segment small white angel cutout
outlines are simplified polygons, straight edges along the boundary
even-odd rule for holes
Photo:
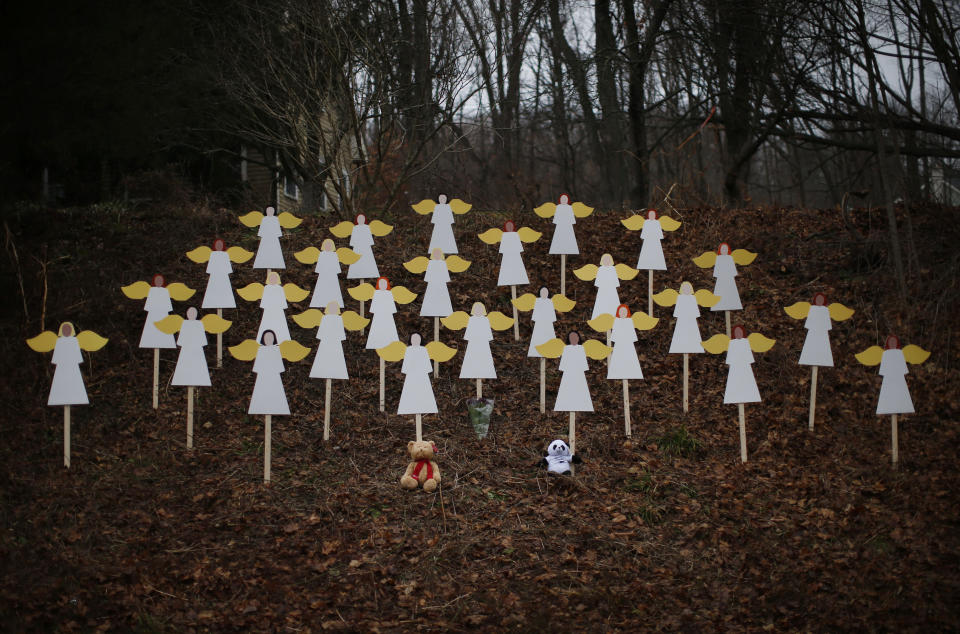
[[[309,291],[291,282],[281,286],[279,273],[272,271],[267,274],[266,285],[254,282],[236,291],[246,301],[255,301],[260,300],[262,315],[257,334],[257,340],[262,339],[262,334],[268,330],[273,331],[278,344],[290,340],[290,336],[285,313],[288,306],[288,300],[292,302],[301,302],[309,296]]]
[[[573,330],[568,335],[566,345],[559,339],[554,339],[537,347],[538,351],[546,358],[560,358],[559,368],[562,374],[553,411],[594,411],[589,388],[585,374],[588,369],[587,357],[597,360],[605,360],[613,349],[595,340],[582,341],[579,332]]]
[[[400,415],[416,415],[416,439],[422,441],[421,414],[438,413],[438,410],[429,375],[432,370],[430,361],[446,362],[455,355],[457,349],[451,348],[440,342],[431,342],[425,346],[421,345],[422,338],[417,332],[410,336],[410,346],[408,346],[397,340],[376,351],[381,360],[394,362],[402,360],[401,373],[405,375],[397,412]]]
[[[565,193],[560,195],[558,204],[546,203],[534,209],[535,213],[542,218],[548,219],[552,218],[556,228],[552,239],[549,254],[579,254],[579,251],[573,226],[578,218],[588,217],[594,209],[580,202],[570,203],[570,197]]]
[[[640,271],[622,263],[615,265],[612,256],[608,253],[604,253],[601,258],[599,267],[592,264],[588,264],[574,271],[575,276],[584,281],[594,281],[594,286],[598,289],[591,318],[595,318],[603,313],[614,314],[620,304],[620,300],[617,289],[620,285],[620,280],[633,280]]]
[[[445,254],[457,254],[458,250],[453,232],[454,214],[461,215],[467,213],[473,206],[457,198],[447,202],[447,195],[441,194],[438,197],[438,202],[428,199],[423,200],[412,207],[417,213],[423,215],[430,214],[433,228],[427,252],[432,252],[436,248],[440,248]]]
[[[64,466],[70,468],[70,409],[72,405],[85,405],[89,403],[81,371],[79,366],[83,361],[82,351],[98,351],[109,341],[92,331],[83,331],[77,334],[72,323],[65,322],[60,325],[57,333],[45,331],[34,337],[26,340],[29,347],[36,352],[48,352],[53,351],[52,360],[55,370],[48,397],[47,406],[64,406]]]
[[[368,224],[366,215],[362,213],[356,216],[354,222],[344,221],[330,228],[331,233],[340,238],[350,237],[349,244],[352,250],[361,256],[350,265],[347,272],[347,279],[357,279],[376,278],[380,277],[379,271],[373,251],[374,236],[381,237],[390,233],[393,227],[378,220],[375,220]]]
[[[543,358],[536,347],[556,337],[554,324],[557,320],[557,312],[567,312],[573,309],[577,303],[558,293],[550,297],[547,287],[542,287],[539,292],[539,296],[535,296],[531,293],[527,293],[512,301],[514,307],[524,312],[532,311],[531,320],[533,326],[527,353],[527,357]]]
[[[445,317],[451,314],[453,310],[447,286],[450,280],[450,272],[459,273],[468,269],[471,263],[454,254],[445,258],[442,249],[434,246],[430,251],[430,258],[419,256],[403,264],[404,268],[414,274],[424,274],[426,286],[420,311],[420,316],[433,317]]]
[[[372,318],[365,348],[370,349],[376,349],[384,347],[398,339],[394,316],[397,311],[396,303],[405,304],[410,303],[418,296],[402,286],[392,287],[386,277],[379,277],[376,281],[376,286],[364,283],[347,290],[350,296],[357,300],[370,301],[370,311]]]
[[[444,326],[452,330],[460,330],[465,328],[464,339],[467,343],[459,377],[460,379],[477,379],[477,399],[482,398],[482,379],[496,379],[497,377],[490,345],[493,338],[492,330],[508,330],[513,324],[513,319],[508,317],[497,311],[488,314],[484,305],[480,302],[474,302],[469,317],[464,311],[457,311],[441,320]]]
[[[742,306],[736,282],[737,270],[736,265],[746,266],[752,263],[758,254],[742,249],[731,251],[729,244],[725,242],[720,244],[716,252],[708,251],[693,259],[694,263],[701,268],[713,267],[713,276],[716,280],[715,287],[713,293],[721,298],[719,302],[711,307],[712,311],[726,311],[726,318],[727,337],[731,336],[729,310],[741,310]]]
[[[213,309],[236,308],[236,304],[230,277],[233,270],[231,263],[245,263],[255,254],[238,246],[226,248],[224,240],[217,238],[213,244],[213,248],[202,246],[195,248],[186,254],[189,259],[196,263],[207,263],[206,272],[209,277],[201,305],[202,309]]]
[[[531,243],[537,241],[543,234],[527,227],[516,228],[515,222],[511,220],[506,220],[502,229],[494,228],[489,229],[478,236],[484,243],[492,245],[499,243],[499,253],[502,254],[497,284],[499,286],[512,286],[529,284],[529,281],[522,257],[523,243]]]
[[[622,225],[631,231],[641,230],[640,236],[642,244],[636,268],[640,270],[667,270],[661,243],[664,236],[663,231],[675,231],[683,224],[667,216],[658,216],[657,210],[650,208],[643,215],[635,214],[628,218],[620,221]]]
[[[252,211],[238,218],[244,225],[252,228],[259,226],[258,233],[260,240],[253,266],[254,269],[285,269],[285,264],[280,243],[280,239],[283,233],[282,228],[290,229],[299,226],[303,220],[288,212],[283,212],[278,216],[274,207],[267,207],[265,215],[258,211]]]
[[[341,309],[344,305],[339,278],[341,271],[341,264],[351,265],[360,259],[360,255],[345,246],[337,250],[332,239],[328,238],[322,241],[320,249],[309,247],[294,254],[295,258],[303,264],[315,264],[315,270],[317,277],[310,303],[311,308],[325,308],[331,301],[335,301]]]

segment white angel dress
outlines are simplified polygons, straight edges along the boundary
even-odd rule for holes
[[[880,364],[879,373],[883,378],[880,391],[876,413],[880,415],[889,414],[909,414],[915,411],[905,378],[908,370],[902,349],[888,349],[883,351]]]
[[[429,375],[432,371],[432,364],[427,349],[421,345],[410,345],[406,349],[401,371],[405,376],[397,413],[401,415],[412,414],[424,414],[437,413],[438,410]]]
[[[369,310],[372,316],[365,349],[376,349],[384,347],[399,339],[394,319],[394,315],[397,311],[394,299],[391,291],[378,289],[374,291]]]
[[[551,243],[549,254],[579,254],[579,251],[575,235],[573,226],[576,222],[575,216],[571,205],[566,203],[561,203],[556,205],[556,209],[553,218],[553,222],[556,227]]]
[[[659,219],[648,219],[644,221],[641,231],[641,235],[642,245],[637,264],[635,268],[643,270],[666,270],[666,265],[661,242],[664,236]]]
[[[276,336],[277,343],[283,343],[291,338],[287,324],[285,310],[288,306],[283,287],[279,284],[268,284],[264,286],[263,295],[260,302],[260,306],[263,310],[260,325],[257,333],[256,340],[261,342],[262,334],[267,330],[273,330]]]
[[[445,255],[457,254],[458,251],[453,231],[454,217],[453,213],[449,204],[445,203],[437,203],[434,208],[431,219],[433,226],[428,252],[432,252],[435,247],[440,248]]]
[[[360,258],[348,267],[347,279],[376,278],[380,277],[372,247],[374,243],[372,233],[368,224],[355,224],[351,234],[349,245],[355,253],[359,254]]]
[[[620,284],[616,269],[614,265],[602,265],[598,267],[594,285],[597,289],[597,294],[591,318],[595,318],[599,315],[604,313],[614,315],[620,302],[617,289]]]
[[[543,357],[536,349],[536,346],[540,345],[556,337],[554,325],[557,319],[555,309],[552,300],[548,297],[542,297],[538,296],[535,301],[531,319],[533,323],[533,328],[527,355],[529,357]]]
[[[164,287],[153,286],[149,289],[144,308],[148,312],[139,345],[140,348],[176,348],[176,341],[174,335],[161,332],[154,324],[170,314],[173,308],[168,290]]]
[[[325,308],[332,301],[336,301],[340,309],[344,307],[342,293],[338,276],[342,271],[339,259],[335,250],[319,252],[315,268],[318,277],[314,289],[310,304],[310,308]]]
[[[346,338],[342,317],[338,314],[326,314],[322,319],[317,331],[316,337],[319,341],[315,358],[309,374],[310,378],[333,379],[349,379],[342,343]]]
[[[759,392],[751,366],[754,362],[754,358],[748,338],[730,339],[725,361],[729,367],[723,403],[730,404],[760,402],[761,398]]]
[[[496,379],[496,374],[489,342],[493,339],[492,332],[488,317],[483,315],[474,315],[469,318],[463,339],[468,342],[463,361],[459,378],[474,379]]]
[[[634,343],[638,340],[634,323],[631,318],[616,317],[611,330],[611,342],[614,346],[609,358],[607,379],[644,379]]]
[[[502,234],[499,251],[502,256],[498,278],[497,286],[520,285],[525,285],[529,283],[527,273],[521,255],[524,249],[518,232],[514,231],[506,231]]]
[[[258,230],[260,240],[253,266],[254,269],[284,269],[285,265],[279,240],[282,234],[282,230],[277,215],[263,217]]]
[[[701,316],[695,295],[678,294],[673,314],[676,320],[669,353],[704,353],[697,319]]]
[[[582,345],[566,345],[560,359],[559,368],[562,374],[555,404],[554,411],[593,411],[592,401],[585,373],[588,369],[586,354]]]
[[[719,302],[712,307],[711,311],[736,310],[741,310],[742,306],[735,279],[738,274],[732,254],[718,254],[714,265],[713,276],[716,280],[715,287],[713,293],[721,298]]]
[[[206,272],[209,276],[201,307],[207,309],[237,308],[230,278],[233,269],[229,254],[225,251],[212,251],[207,264]]]
[[[203,322],[198,319],[189,320],[183,320],[177,340],[180,351],[171,384],[175,386],[211,386],[204,348],[208,344]]]
[[[278,345],[261,345],[258,350],[254,364],[253,371],[257,376],[249,407],[248,414],[257,415],[289,415],[290,413],[281,376],[284,371],[283,359]]]
[[[57,338],[51,361],[56,367],[48,399],[47,406],[85,405],[89,403],[82,376],[79,366],[83,361],[82,353],[76,336],[61,336]]]
[[[427,284],[420,312],[420,316],[435,317],[445,317],[451,314],[453,310],[447,286],[450,279],[448,267],[444,259],[430,259],[424,277]]]
[[[799,365],[826,366],[830,367],[834,365],[829,337],[829,331],[833,328],[828,306],[813,305],[810,308],[804,324],[807,333],[799,360]]]

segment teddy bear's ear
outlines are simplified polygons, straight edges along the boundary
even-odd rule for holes
[[[435,444],[431,442],[431,444],[432,450],[434,454],[438,453],[438,449],[436,445]]]
[[[415,444],[415,441],[409,441],[407,446],[408,452],[412,450]]]

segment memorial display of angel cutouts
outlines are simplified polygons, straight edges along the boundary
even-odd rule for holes
[[[553,326],[557,319],[557,312],[568,312],[574,308],[575,302],[558,293],[551,298],[547,287],[542,287],[539,292],[539,296],[535,296],[531,293],[527,293],[511,301],[516,315],[516,309],[525,312],[532,311],[531,320],[533,326],[527,356],[540,359],[540,409],[541,413],[545,412],[545,359],[535,347],[557,337]]]
[[[747,462],[747,450],[744,403],[760,402],[761,398],[752,368],[754,361],[753,352],[766,352],[774,346],[776,340],[770,339],[759,333],[753,333],[747,336],[745,328],[741,325],[737,325],[732,328],[732,338],[722,334],[715,335],[703,343],[703,348],[714,355],[726,352],[725,364],[729,365],[723,404],[737,404],[739,414],[741,456],[742,462]]]
[[[899,461],[898,439],[898,415],[915,413],[914,406],[906,380],[908,369],[907,363],[918,365],[926,361],[931,353],[915,345],[908,345],[901,348],[899,337],[890,334],[885,341],[884,347],[873,346],[856,355],[856,359],[865,366],[880,366],[879,371],[882,381],[876,409],[876,415],[891,415],[892,462],[895,466]]]
[[[601,255],[600,266],[588,264],[574,271],[575,276],[584,281],[594,281],[594,286],[598,289],[591,317],[594,318],[605,313],[613,315],[620,304],[618,289],[620,285],[620,280],[633,280],[640,271],[622,263],[615,265],[612,256],[608,253]]]
[[[416,257],[403,265],[405,269],[412,273],[423,274],[426,285],[419,316],[434,317],[434,341],[439,341],[439,330],[440,318],[452,314],[453,310],[447,286],[450,280],[450,272],[459,273],[468,269],[471,263],[455,255],[444,257],[442,249],[434,246],[430,251],[431,255],[429,259],[423,256]],[[435,362],[434,373],[438,373],[438,364]]]
[[[380,275],[373,249],[374,241],[374,236],[381,237],[390,233],[394,228],[377,219],[368,224],[366,215],[361,213],[356,216],[353,222],[343,221],[330,228],[330,232],[337,237],[342,238],[350,237],[349,244],[352,250],[361,257],[348,266],[347,279],[358,279],[379,278]],[[359,314],[363,316],[363,303]]]
[[[345,330],[360,331],[368,324],[369,320],[352,311],[341,312],[337,302],[332,300],[328,304],[324,313],[314,307],[292,317],[301,328],[317,328],[316,337],[319,341],[315,357],[309,374],[310,378],[325,379],[324,441],[329,440],[331,403],[331,379],[349,379],[343,348],[343,342],[346,338]]]
[[[682,223],[667,216],[658,216],[657,210],[650,208],[643,215],[635,214],[621,221],[622,225],[631,231],[640,230],[642,244],[637,264],[635,268],[648,271],[648,314],[653,317],[653,271],[658,270],[663,271],[667,270],[666,264],[661,243],[664,237],[664,231],[676,231]]]
[[[567,255],[578,255],[579,251],[573,226],[578,218],[588,217],[594,209],[580,202],[571,203],[568,194],[561,194],[558,204],[547,202],[533,210],[540,218],[551,219],[552,217],[555,229],[548,254],[561,256],[561,294],[565,294],[566,260]]]
[[[221,334],[231,326],[231,322],[215,314],[209,314],[198,320],[197,308],[191,307],[186,310],[186,319],[177,315],[169,315],[155,324],[160,331],[170,334],[179,333],[177,341],[180,351],[170,385],[187,387],[187,448],[193,448],[194,396],[194,388],[211,385],[204,349],[207,344],[206,333]]]
[[[80,368],[83,358],[82,351],[94,352],[100,350],[109,341],[96,333],[88,330],[77,333],[71,322],[63,322],[57,332],[45,331],[34,337],[26,340],[27,345],[34,351],[43,353],[53,351],[52,362],[55,369],[47,402],[47,406],[62,406],[64,410],[63,446],[64,466],[69,468],[71,460],[70,439],[71,405],[87,405],[89,401]]]
[[[282,228],[291,229],[300,225],[303,220],[288,212],[284,212],[277,215],[274,207],[267,207],[265,214],[258,211],[252,211],[240,217],[241,223],[250,228],[257,227],[260,240],[253,265],[253,269],[284,269],[285,265],[280,240],[283,234]]]
[[[433,228],[429,245],[427,250],[432,253],[435,248],[439,248],[446,254],[457,254],[458,250],[454,236],[453,227],[455,221],[454,214],[459,215],[466,214],[473,206],[459,199],[454,199],[447,202],[447,196],[441,193],[438,197],[438,202],[429,199],[425,199],[412,206],[413,210],[422,215],[430,214]]]
[[[516,228],[514,220],[506,220],[502,229],[494,228],[489,229],[478,236],[484,243],[492,245],[499,243],[499,251],[501,258],[497,286],[510,286],[512,299],[516,299],[516,285],[528,285],[529,281],[522,257],[523,243],[533,243],[541,237],[541,233],[527,227]],[[519,329],[515,328],[515,340],[519,340]],[[518,318],[514,311],[514,323]]]
[[[467,343],[459,378],[464,379],[476,379],[477,399],[482,399],[482,379],[496,379],[497,377],[490,345],[493,338],[492,330],[508,330],[513,324],[514,320],[497,311],[493,311],[488,314],[484,305],[480,302],[474,302],[470,315],[462,311],[455,312],[441,320],[444,326],[452,330],[460,330],[465,328],[464,339]]]
[[[787,315],[795,319],[805,319],[804,326],[807,332],[798,364],[812,366],[808,430],[813,430],[815,422],[816,396],[818,376],[818,367],[833,367],[834,363],[829,336],[829,332],[832,328],[832,321],[844,321],[853,315],[854,311],[839,303],[827,304],[826,294],[819,292],[814,295],[813,304],[806,302],[798,302],[784,308]]]
[[[631,438],[629,380],[643,380],[643,375],[635,344],[638,340],[636,330],[650,330],[656,326],[659,319],[651,317],[642,311],[632,313],[626,304],[622,304],[617,307],[615,314],[604,313],[587,322],[597,332],[609,333],[612,344],[612,351],[608,358],[607,380],[622,380],[623,390],[625,434]]]
[[[285,370],[283,360],[294,362],[300,361],[309,354],[310,349],[293,340],[280,343],[272,330],[267,330],[260,335],[259,342],[249,338],[240,344],[227,348],[232,356],[241,361],[254,361],[253,370],[256,378],[247,413],[251,415],[263,415],[265,419],[264,468],[264,482],[271,482],[271,435],[272,415],[291,415],[281,375]]]
[[[158,274],[153,277],[151,285],[142,280],[120,288],[126,297],[133,299],[146,299],[144,309],[147,314],[139,345],[140,348],[152,348],[154,352],[152,403],[154,409],[158,409],[159,391],[159,357],[161,348],[176,348],[174,335],[161,332],[155,324],[173,311],[172,300],[184,301],[190,298],[196,291],[179,282],[167,285],[164,277]]]
[[[675,306],[673,313],[675,322],[669,354],[683,354],[683,410],[685,414],[689,409],[689,354],[700,354],[704,352],[698,323],[700,315],[699,307],[711,307],[721,299],[704,288],[694,292],[692,284],[684,280],[679,290],[667,289],[653,296],[654,302],[663,307]]]
[[[325,308],[331,301],[335,301],[341,309],[344,305],[339,277],[342,271],[341,264],[351,265],[359,260],[361,255],[346,247],[336,248],[332,239],[328,238],[322,241],[320,249],[312,246],[295,253],[294,257],[303,264],[315,264],[315,270],[317,277],[310,303],[311,308]]]
[[[288,307],[288,302],[301,302],[309,296],[309,291],[289,282],[281,286],[279,273],[272,271],[267,274],[265,285],[256,281],[236,291],[245,300],[251,302],[259,300],[262,314],[256,337],[258,341],[267,330],[272,330],[279,344],[291,339],[286,319],[285,311]]]
[[[746,266],[752,263],[758,254],[742,249],[731,250],[729,244],[724,242],[720,244],[716,252],[708,251],[693,259],[694,263],[701,268],[708,268],[713,267],[713,276],[716,280],[713,294],[720,297],[720,301],[711,307],[712,311],[725,311],[726,336],[731,336],[730,311],[743,309],[736,282],[737,270],[736,265]]]
[[[457,351],[438,341],[431,342],[421,346],[422,338],[417,332],[410,336],[410,346],[406,345],[399,341],[395,341],[376,351],[381,360],[393,362],[402,360],[401,372],[404,377],[397,413],[399,415],[415,415],[416,431],[416,440],[422,440],[422,414],[439,413],[429,375],[432,371],[431,360],[442,362],[449,361]]]

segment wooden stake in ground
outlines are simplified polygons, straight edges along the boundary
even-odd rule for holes
[[[71,432],[70,428],[71,420],[71,405],[64,405],[64,426],[63,433],[64,455],[64,465],[66,468],[70,468],[71,440]]]
[[[747,463],[746,425],[745,427],[745,409],[743,403],[738,403],[739,421],[739,433],[740,441],[741,459],[743,463]]]
[[[418,413],[415,415],[416,437],[417,442],[422,441],[422,414]]]
[[[440,317],[436,316],[434,318],[434,336],[433,341],[438,342],[439,340],[440,321]],[[434,379],[436,379],[439,371],[439,361],[434,360]]]
[[[576,411],[569,411],[569,428],[568,430],[569,444],[571,455],[576,455]],[[570,465],[571,475],[575,475],[575,467],[572,462]]]
[[[160,352],[158,348],[154,348],[153,376],[152,393],[152,405],[153,409],[158,409],[159,372]]]
[[[892,451],[892,463],[895,468],[898,463],[898,414],[891,414],[891,429]]]
[[[217,369],[222,368],[222,332],[217,333]],[[218,318],[222,318],[222,309],[218,308],[217,313]]]
[[[545,392],[546,394],[545,385],[545,358],[540,356],[540,412],[545,414]]]
[[[330,418],[331,396],[331,389],[332,379],[329,378],[325,379],[324,420],[324,425],[323,440],[328,442],[330,434]]]
[[[516,289],[516,285],[511,285],[512,306],[513,312],[513,326],[515,338],[516,342],[520,340],[519,333],[518,310],[515,302],[517,298]]]
[[[654,316],[653,308],[654,304],[653,299],[653,270],[649,270],[648,273],[648,315],[652,317]]]
[[[682,402],[683,412],[686,414],[689,410],[689,353],[683,353],[683,397]]]
[[[193,449],[194,429],[194,386],[187,386],[187,422],[186,435],[187,433],[186,445],[188,449]]]
[[[808,424],[810,432],[814,430],[815,419],[816,401],[818,370],[818,366],[812,366],[811,381],[810,406],[809,407],[809,422]]]
[[[385,412],[385,361],[383,357],[380,357],[379,366],[379,412]]]
[[[269,414],[265,414],[265,429],[264,452],[264,482],[268,484],[271,480],[271,461],[272,453],[271,449],[272,423],[272,416]]]
[[[623,395],[625,418],[625,434],[627,438],[631,438],[630,406],[629,385],[629,379],[623,379]]]
[[[565,296],[565,282],[566,260],[566,254],[561,254],[561,289],[560,293]]]
[[[730,311],[725,309],[725,332],[728,338],[731,336],[731,324]]]

